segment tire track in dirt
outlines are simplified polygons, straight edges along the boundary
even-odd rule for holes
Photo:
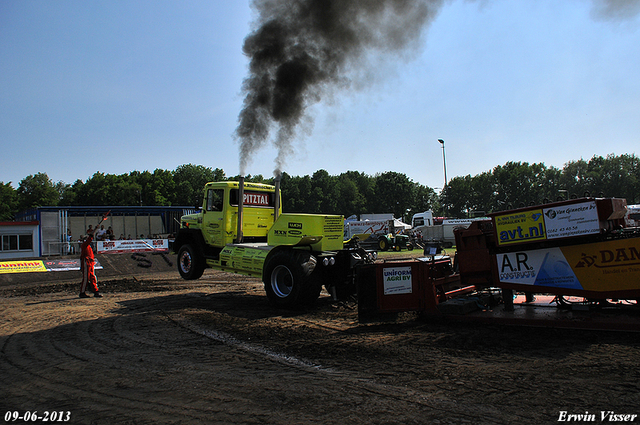
[[[105,298],[81,300],[64,293],[5,298],[0,306],[0,369],[0,392],[7,395],[0,403],[3,410],[70,410],[73,423],[271,423],[381,424],[394,423],[554,423],[560,408],[584,410],[596,407],[630,409],[638,405],[638,344],[625,344],[623,338],[538,331],[514,331],[497,328],[432,326],[413,322],[408,324],[358,323],[355,310],[333,304],[325,297],[316,309],[301,312],[279,311],[270,308],[256,279],[224,279],[216,275],[184,290],[162,291],[170,286],[169,280],[141,288],[158,292],[107,293]],[[582,337],[600,340],[587,343]]]
[[[119,305],[128,305],[122,313],[114,301],[105,307],[103,300],[90,300],[91,304],[68,298],[26,305],[19,316],[21,324],[1,340],[2,375],[13,382],[8,396],[2,402],[8,410],[71,411],[73,423],[112,423],[116,422],[149,423],[195,422],[222,423],[290,423],[292,412],[301,423],[325,418],[327,423],[376,423],[391,413],[410,422],[447,411],[449,417],[461,417],[452,410],[452,405],[436,407],[436,401],[426,404],[426,396],[376,383],[370,379],[316,367],[303,361],[292,361],[290,356],[246,348],[253,346],[239,340],[215,341],[201,333],[216,331],[201,329],[196,332],[186,316],[181,316],[183,309],[193,309],[197,296],[170,296],[120,301]],[[167,317],[166,311],[176,316],[181,325]],[[415,412],[420,408],[425,410],[419,417]],[[53,307],[43,313],[41,306]],[[300,411],[301,402],[307,407]]]

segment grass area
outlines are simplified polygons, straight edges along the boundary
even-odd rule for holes
[[[404,249],[398,252],[394,251],[378,251],[378,258],[382,259],[405,258],[409,257],[413,258],[424,257],[423,249],[419,249],[409,250]],[[451,248],[442,249],[441,255],[448,255],[452,257],[455,255],[456,250],[455,246]]]

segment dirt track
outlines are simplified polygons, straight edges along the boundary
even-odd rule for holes
[[[101,282],[105,298],[78,299],[75,284],[38,285],[2,290],[0,333],[0,414],[10,411],[70,412],[70,423],[95,424],[182,424],[186,423],[263,424],[432,424],[471,424],[557,423],[561,410],[571,414],[596,414],[595,422],[601,422],[601,411],[640,415],[640,344],[638,334],[468,325],[423,322],[411,314],[402,315],[392,322],[359,323],[355,304],[335,304],[325,295],[310,311],[279,311],[269,307],[260,281],[208,270],[203,278],[190,285],[174,274],[154,275],[140,280],[124,279]]]

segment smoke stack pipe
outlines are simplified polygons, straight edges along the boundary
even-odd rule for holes
[[[244,189],[244,176],[240,176],[239,181],[239,196],[238,205],[237,228],[237,234],[236,243],[242,243],[243,239],[243,229],[242,231],[243,223],[243,211]]]
[[[277,175],[275,179],[275,195],[274,216],[274,222],[278,220],[279,215],[280,203],[280,189],[281,175]]]

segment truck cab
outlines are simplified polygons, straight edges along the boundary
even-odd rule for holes
[[[201,231],[205,241],[209,246],[221,248],[237,239],[237,233],[239,213],[239,182],[212,182],[205,185],[202,209],[197,213],[183,216],[181,222],[181,228]],[[267,242],[267,233],[274,223],[275,211],[275,186],[253,183],[245,183],[243,200],[243,236],[245,241],[262,242]],[[281,208],[278,213],[282,213]]]
[[[343,216],[334,215],[282,213],[279,188],[271,185],[228,181],[206,183],[204,190],[203,206],[199,212],[183,216],[173,249],[177,253],[178,271],[185,280],[199,279],[206,268],[210,268],[262,278],[270,301],[276,306],[285,307],[309,303],[318,298],[322,285],[334,293],[354,292],[353,269],[355,265],[369,259],[369,255],[358,246],[345,246],[343,239]]]

